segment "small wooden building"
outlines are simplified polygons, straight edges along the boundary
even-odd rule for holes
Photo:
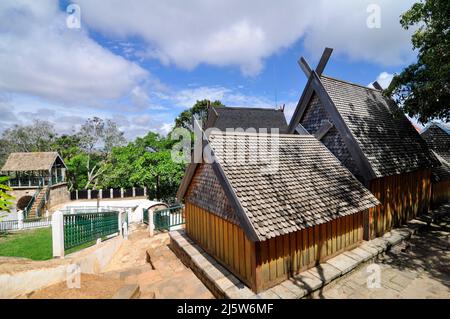
[[[302,57],[299,63],[307,77],[308,81],[289,125],[289,133],[302,133],[306,131],[314,135],[381,201],[382,205],[370,210],[369,219],[370,231],[366,233],[372,238],[379,236],[394,227],[402,224],[429,209],[431,185],[431,167],[438,165],[437,160],[406,116],[400,112],[394,101],[384,96],[378,83],[374,83],[375,89],[326,76],[322,74],[332,50],[327,48],[314,71]]]
[[[432,170],[432,206],[436,207],[436,206],[450,201],[450,123],[445,124],[436,122],[427,125],[421,133],[421,135],[440,162],[442,164]]]
[[[66,175],[67,168],[63,160],[57,152],[19,152],[10,154],[0,171],[1,173],[10,177],[7,183],[13,190],[9,193],[16,198],[16,202],[23,202],[28,203],[25,209],[22,206],[17,208],[23,209],[27,218],[41,217],[45,209],[69,200],[69,195],[67,190]]]
[[[177,197],[185,201],[186,227],[187,234],[225,267],[239,278],[255,292],[260,292],[285,280],[291,276],[356,245],[363,240],[363,215],[380,202],[312,135],[279,135],[212,132],[205,143],[207,160],[199,164],[191,163],[180,186]]]

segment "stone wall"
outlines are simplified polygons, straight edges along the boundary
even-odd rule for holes
[[[65,203],[69,201],[70,201],[70,194],[67,188],[67,184],[63,183],[50,188],[50,199],[48,204],[47,207],[49,209],[57,205]]]

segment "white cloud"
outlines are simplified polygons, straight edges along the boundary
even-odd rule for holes
[[[390,73],[386,72],[382,72],[377,76],[376,80],[380,85],[383,89],[386,89],[389,85],[392,80],[394,75]],[[371,82],[368,86],[373,88],[373,84]]]
[[[127,94],[134,88],[148,78],[148,72],[136,64],[110,52],[91,39],[85,30],[69,29],[65,26],[66,15],[60,11],[56,1],[11,1],[3,0],[0,4],[0,59],[0,90],[7,92],[13,92],[42,97],[50,100],[73,104],[103,100],[117,99]]]
[[[335,47],[336,53],[355,59],[370,61],[385,65],[398,64],[411,57],[410,32],[403,30],[399,23],[399,15],[410,7],[414,0],[400,1],[378,0],[345,0],[338,3],[322,0],[309,2],[294,0],[280,2],[268,0],[264,1],[258,0],[249,1],[231,0],[203,1],[199,0],[183,1],[147,1],[131,0],[127,1],[113,0],[106,5],[104,1],[96,0],[78,0],[82,10],[82,20],[91,27],[105,34],[126,39],[132,37],[142,38],[148,45],[147,50],[139,55],[158,59],[164,64],[175,64],[181,68],[192,69],[202,63],[220,66],[234,65],[239,67],[244,74],[254,75],[262,70],[264,59],[290,46],[298,40],[303,38],[307,50],[316,56],[327,46]],[[367,6],[374,3],[381,7],[381,29],[368,29],[366,22],[368,15]]]

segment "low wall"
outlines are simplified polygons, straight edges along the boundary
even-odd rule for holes
[[[0,264],[0,298],[16,298],[27,295],[32,292],[66,280],[67,278],[67,266],[74,264],[79,264],[82,273],[93,274],[97,274],[102,272],[120,247],[123,242],[122,237],[116,237],[99,244],[69,255],[62,259],[55,259],[48,261],[33,261],[21,258],[20,262]]]
[[[65,203],[69,201],[70,201],[70,194],[67,188],[67,184],[65,183],[63,184],[62,184],[51,187],[49,201],[47,206],[49,209],[57,205]]]

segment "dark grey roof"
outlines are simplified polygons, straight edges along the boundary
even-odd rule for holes
[[[326,147],[311,135],[275,135],[213,132],[209,137],[210,145],[232,188],[245,212],[259,239],[263,240],[303,229],[330,221],[339,217],[359,212],[379,204],[378,200],[342,165]],[[257,157],[254,147],[257,145],[265,145]],[[276,144],[280,147],[270,147]],[[240,160],[236,160],[237,155]]]
[[[218,116],[213,126],[223,131],[224,131],[228,128],[234,128],[232,129],[241,128],[245,130],[251,128],[255,128],[257,133],[261,129],[266,129],[269,134],[271,128],[278,128],[280,133],[286,133],[288,126],[283,111],[279,109],[255,108],[245,108],[223,107],[214,108]]]
[[[377,177],[388,176],[412,171],[422,168],[427,168],[438,165],[437,159],[430,151],[425,142],[404,114],[397,114],[394,102],[383,95],[381,91],[321,75],[321,81],[350,131],[355,138]]]
[[[441,164],[442,165],[433,169],[433,180],[435,181],[450,180],[450,130],[445,124],[437,123],[432,123],[423,130],[421,134],[422,138],[426,141],[428,145],[434,152]]]

